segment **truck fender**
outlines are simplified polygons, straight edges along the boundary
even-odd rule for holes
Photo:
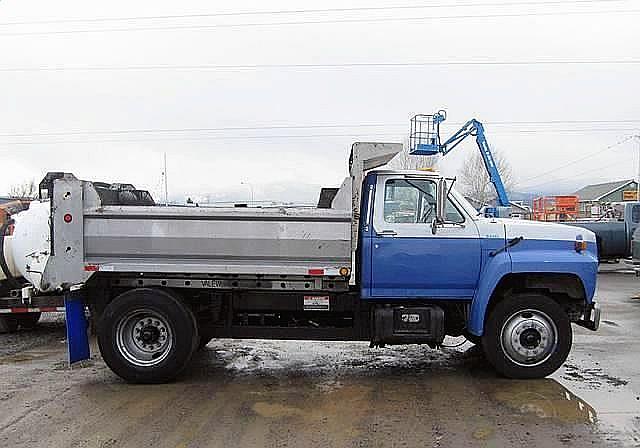
[[[479,283],[472,301],[467,323],[467,330],[472,334],[478,336],[482,336],[484,328],[484,323],[486,311],[493,292],[503,277],[512,271],[511,259],[506,250],[489,258],[481,272]]]
[[[598,264],[597,256],[593,243],[589,243],[589,250],[582,252],[575,251],[571,246],[571,242],[560,242],[560,248],[549,250],[538,250],[529,248],[525,251],[511,251],[512,273],[558,274],[575,276],[580,282],[583,288],[584,298],[587,303],[591,302],[595,293]]]

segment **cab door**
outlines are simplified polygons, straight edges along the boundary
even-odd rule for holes
[[[478,229],[475,222],[450,197],[447,202],[446,211],[447,221],[453,223],[438,227],[436,233],[432,233],[432,222],[436,215],[437,182],[434,178],[393,175],[380,175],[377,180],[371,246],[371,297],[416,298],[471,298],[477,286],[481,265],[481,247]]]

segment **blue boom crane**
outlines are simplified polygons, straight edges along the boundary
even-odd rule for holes
[[[443,143],[441,143],[439,131],[440,123],[446,119],[446,111],[440,111],[431,115],[418,114],[411,119],[410,144],[410,154],[429,156],[439,154],[446,155],[463,141],[467,136],[475,136],[476,141],[491,182],[494,186],[497,193],[497,205],[503,207],[510,207],[510,202],[498,169],[485,136],[483,124],[475,119],[468,120],[459,130]]]

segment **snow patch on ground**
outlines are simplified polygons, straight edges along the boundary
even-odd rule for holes
[[[368,342],[327,342],[264,340],[219,340],[210,342],[207,348],[227,369],[235,372],[248,374],[259,372],[297,371],[302,374],[308,372],[346,370],[365,366],[370,369],[387,368],[446,368],[464,361],[469,358],[469,350],[474,346],[467,342],[454,348],[432,349],[425,345],[390,346],[383,348],[370,348]],[[445,345],[456,345],[461,339],[449,338],[445,341]]]

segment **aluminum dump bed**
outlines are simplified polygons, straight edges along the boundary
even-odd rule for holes
[[[96,272],[130,273],[135,275],[180,274],[275,276],[339,276],[341,268],[352,268],[351,221],[351,210],[345,207],[340,209],[294,208],[223,208],[174,206],[104,205],[103,198],[92,182],[79,180],[69,173],[62,173],[48,185],[49,200],[35,202],[27,214],[15,216],[23,230],[12,242],[14,269],[39,291],[52,291],[84,283]]]
[[[305,208],[222,208],[154,206],[150,207],[110,206],[84,211],[84,250],[85,264],[98,266],[102,271],[137,272],[257,274],[306,275],[312,270],[338,271],[340,267],[351,267],[351,210],[340,210]]]

